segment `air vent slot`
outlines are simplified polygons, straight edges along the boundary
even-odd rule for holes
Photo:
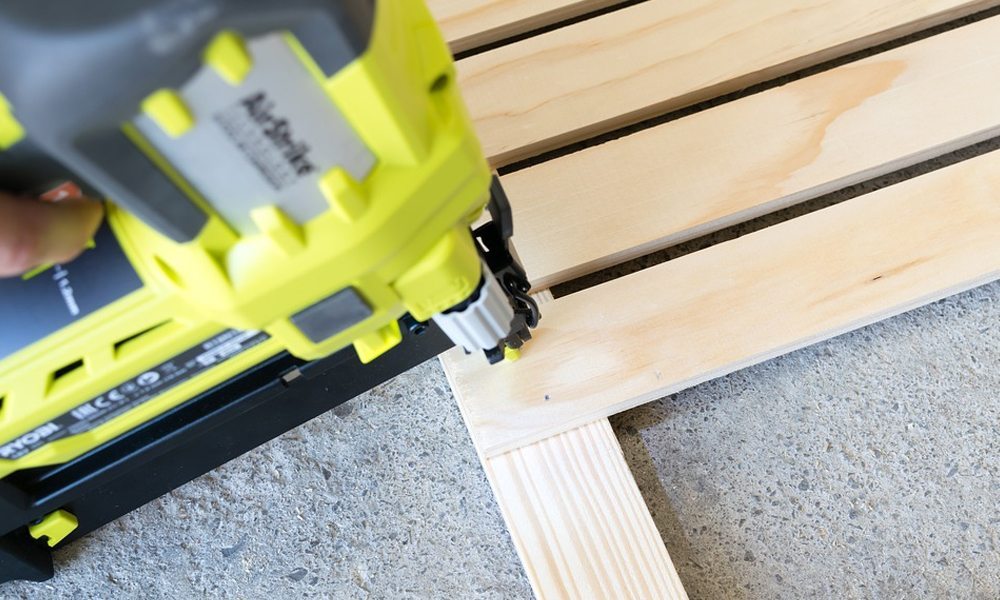
[[[116,358],[120,357],[123,352],[135,342],[160,329],[172,321],[168,320],[138,332],[120,340],[114,344],[114,353]]]
[[[70,385],[70,381],[76,379],[84,374],[84,360],[80,358],[61,367],[51,373],[50,375],[46,393],[51,394],[57,385]]]
[[[76,371],[84,366],[84,360],[81,358],[60,368],[52,373],[51,379],[52,383],[64,378]]]

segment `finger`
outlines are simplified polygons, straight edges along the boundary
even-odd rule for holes
[[[0,277],[16,276],[42,264],[69,262],[78,255],[95,233],[102,219],[103,213],[102,205],[96,201],[82,199],[64,200],[57,203],[42,202],[36,199],[20,198],[0,193]]]

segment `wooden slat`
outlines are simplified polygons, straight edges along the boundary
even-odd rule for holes
[[[536,287],[545,287],[773,211],[1000,134],[1000,17],[995,17],[620,139],[504,176],[502,180],[514,208],[516,228],[515,244]]]
[[[484,467],[535,594],[541,600],[570,598],[585,600],[634,598],[666,600],[687,598],[666,549],[634,480],[607,419],[598,421],[484,461]]]
[[[1000,277],[1000,152],[993,152],[592,288],[547,304],[541,324],[519,362],[491,367],[451,352],[446,356],[455,390],[463,396],[466,420],[484,456],[493,456],[742,368],[871,323]]]
[[[428,0],[428,5],[438,22],[453,51],[460,52],[482,46],[616,4],[623,0]]]
[[[461,86],[488,156],[496,167],[610,129],[827,60],[941,22],[998,4],[997,0],[777,0],[762,2],[700,0],[651,0],[459,61]]]

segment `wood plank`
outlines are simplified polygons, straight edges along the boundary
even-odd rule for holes
[[[481,458],[484,469],[537,598],[649,598],[682,599],[687,597],[659,534],[638,489],[607,419],[602,419],[559,435],[490,459]],[[551,292],[544,290],[533,295],[539,305],[554,301]],[[464,397],[456,388],[456,401],[465,416]],[[442,361],[446,374],[452,379],[447,362]]]
[[[595,422],[484,461],[484,467],[535,594],[540,600],[569,598],[585,600],[630,598],[645,599],[687,599],[686,595],[665,547],[624,458],[607,418]]]
[[[693,238],[1000,134],[1000,17],[995,17],[650,129],[504,176],[502,180],[514,208],[516,228],[515,244],[537,288],[549,286]]]
[[[543,319],[520,361],[491,367],[450,352],[447,356],[454,389],[465,398],[464,410],[469,427],[484,456],[494,456],[722,375],[860,327],[1000,277],[1000,152],[993,152],[557,300],[545,307]]]
[[[438,22],[453,51],[457,53],[476,48],[616,4],[623,0],[428,0],[428,6]]]
[[[718,2],[714,0],[650,0],[460,61],[458,67],[463,91],[488,156],[496,167],[666,111],[735,90],[998,4],[996,0],[775,0],[767,2]]]

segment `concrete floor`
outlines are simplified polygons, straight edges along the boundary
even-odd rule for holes
[[[630,464],[691,598],[1000,598],[1000,340],[1000,284],[994,284],[708,383],[613,418]]]
[[[623,450],[691,598],[953,598],[995,600],[1000,596],[1000,289],[998,282],[702,385],[613,418]],[[0,598],[270,598],[454,598],[459,599],[530,598],[530,589],[437,361],[431,361],[185,486],[56,553],[57,576],[46,584],[0,584]],[[929,164],[934,167],[1000,147],[996,139]],[[860,194],[916,174],[914,169],[855,187]],[[637,262],[640,267],[678,255],[670,248]],[[688,244],[685,252],[724,239],[716,236]],[[606,271],[609,278],[633,269],[628,265]],[[737,236],[757,226],[750,223],[732,229]],[[831,196],[832,203],[853,195],[846,190]]]
[[[993,284],[697,387],[613,418],[627,457],[691,598],[1000,598],[1000,319],[1000,284]],[[0,585],[0,598],[30,598],[528,598],[531,593],[438,364],[432,361],[236,460],[57,553],[57,576],[48,583]]]

